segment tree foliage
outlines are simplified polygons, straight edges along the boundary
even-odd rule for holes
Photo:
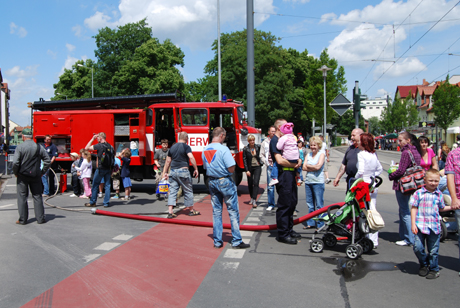
[[[350,138],[352,130],[355,128],[355,120],[354,115],[352,110],[348,110],[341,116],[339,116],[336,112],[332,110],[333,114],[332,116],[331,123],[336,125],[335,129],[337,133],[344,135],[348,135]],[[359,126],[360,128],[364,129],[365,125],[364,118],[360,115]]]
[[[385,132],[401,131],[411,126],[417,125],[419,121],[418,113],[417,108],[413,101],[411,97],[411,91],[408,96],[405,100],[395,99],[392,103],[387,105],[382,113],[381,118],[381,125]]]
[[[381,123],[378,117],[374,116],[375,117],[371,117],[368,119],[369,125],[369,132],[375,136],[378,136],[384,132],[383,128],[381,127]]]
[[[338,93],[346,91],[346,84],[343,67],[338,67],[336,61],[330,59],[325,49],[318,60],[309,55],[307,50],[300,52],[294,49],[285,49],[278,44],[279,40],[269,32],[254,30],[254,56],[255,64],[254,68],[255,82],[255,110],[256,126],[266,130],[278,118],[284,118],[294,123],[296,131],[306,133],[310,131],[312,116],[317,111],[311,108],[317,108],[315,93],[320,92],[321,110],[318,112],[322,114],[323,81],[321,72],[315,70],[325,63],[335,70],[329,72],[328,77],[328,102],[332,100]],[[228,97],[240,101],[247,102],[247,77],[246,30],[221,35],[221,50],[222,90]],[[216,54],[205,66],[206,77],[196,82],[188,83],[186,87],[188,97],[193,97],[202,101],[214,101],[218,99],[217,40],[212,44]],[[328,108],[328,120],[332,118],[332,109]],[[318,91],[314,92],[309,88],[318,88]],[[315,119],[321,122],[322,117]]]
[[[148,25],[145,19],[135,23],[129,23],[115,29],[105,28],[101,29],[95,37],[97,48],[94,53],[97,61],[87,60],[85,64],[86,68],[78,67],[77,64],[83,64],[82,60],[77,61],[70,70],[66,70],[59,78],[59,82],[53,85],[55,89],[55,96],[51,99],[62,99],[64,95],[68,98],[86,98],[91,97],[91,66],[94,70],[94,97],[148,94],[164,92],[173,92],[177,90],[184,91],[184,81],[177,66],[184,66],[184,53],[168,39],[161,43],[157,39],[152,37],[152,30]]]
[[[449,82],[449,75],[446,76],[446,81],[442,83],[435,91],[433,95],[433,101],[434,99],[433,108],[434,118],[437,125],[445,130],[445,138],[447,138],[447,129],[454,121],[460,117],[460,88],[455,85],[451,85]]]

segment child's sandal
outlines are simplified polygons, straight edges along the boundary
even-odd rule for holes
[[[200,215],[200,212],[195,210],[191,210],[193,211],[189,211],[191,212],[187,215],[192,216]]]

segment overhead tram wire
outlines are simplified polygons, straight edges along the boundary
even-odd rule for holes
[[[459,1],[450,9],[433,25],[419,38],[410,46],[409,47],[393,64],[389,66],[375,82],[364,92],[366,93],[384,76],[386,72],[394,66],[409,50],[413,47],[429,32],[448,14],[460,3],[460,1]]]
[[[391,39],[392,38],[394,38],[396,32],[399,28],[400,26],[404,24],[404,23],[418,7],[424,0],[421,0],[416,6],[402,22],[398,25],[396,29],[394,29],[394,25],[395,26],[393,23],[393,32],[388,39],[386,43],[381,52],[377,58],[377,60],[379,60],[381,55],[382,55]],[[365,81],[366,80],[370,73],[374,68],[376,64],[377,63],[374,63],[371,68],[370,68],[363,81],[362,80],[363,85]]]
[[[334,31],[318,33],[313,33],[309,34],[299,35],[290,36],[280,37],[280,39],[291,38],[300,37],[309,36],[320,35],[327,34],[340,33],[344,30],[340,31]],[[363,29],[358,29],[359,31],[363,30],[371,30],[375,28],[365,28]]]
[[[425,68],[429,67],[432,63],[433,63],[442,55],[446,54],[446,50],[447,51],[456,43],[460,40],[460,37],[458,37],[452,44],[443,51],[443,53],[439,54],[438,55],[435,59],[430,62]],[[418,76],[424,69],[422,69],[406,82],[405,85],[407,85],[410,81]]]
[[[445,76],[451,72],[459,68],[460,68],[460,65],[456,67],[447,71],[447,72],[440,75],[432,80],[430,83],[434,82],[438,79],[443,77],[444,76]]]

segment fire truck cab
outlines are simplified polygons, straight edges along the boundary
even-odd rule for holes
[[[51,135],[53,143],[58,147],[58,156],[57,161],[62,168],[69,170],[71,164],[70,153],[79,151],[84,148],[94,133],[105,132],[109,143],[113,146],[118,154],[125,147],[131,148],[132,154],[130,166],[131,178],[135,180],[155,178],[154,165],[154,150],[161,148],[161,140],[167,139],[170,147],[177,141],[180,132],[187,132],[189,137],[188,143],[196,160],[200,174],[204,175],[205,184],[207,180],[202,160],[202,151],[212,139],[211,134],[214,127],[222,126],[227,132],[227,136],[224,142],[230,150],[236,162],[237,167],[233,178],[238,185],[241,181],[244,167],[243,163],[242,150],[247,143],[247,137],[250,133],[256,137],[256,143],[261,143],[261,131],[249,126],[244,122],[243,113],[243,104],[234,101],[205,103],[197,102],[184,102],[183,96],[176,93],[170,94],[157,94],[134,96],[52,101],[41,100],[33,103],[33,125],[34,139],[38,142],[43,142],[45,135]]]

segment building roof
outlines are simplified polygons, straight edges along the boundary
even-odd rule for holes
[[[16,127],[10,131],[10,136],[14,135],[15,131],[16,132],[20,133],[21,132],[25,129],[27,129],[25,128],[31,129],[31,126],[27,126],[23,127],[22,126],[18,126]]]
[[[417,85],[411,85],[409,86],[397,86],[396,93],[399,93],[399,97],[403,99],[407,97],[409,95],[409,91],[411,93],[411,97],[414,99],[417,91]]]

